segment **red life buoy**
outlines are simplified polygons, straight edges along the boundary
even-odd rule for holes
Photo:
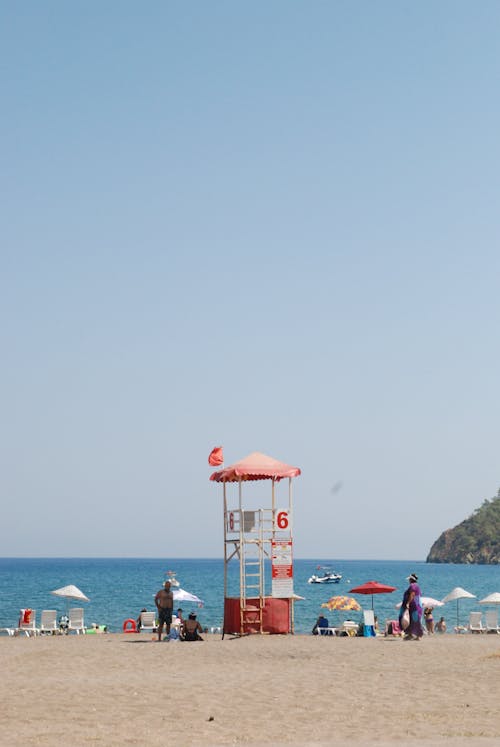
[[[136,625],[136,621],[132,619],[128,619],[123,622],[123,632],[126,633],[135,633],[137,632]]]

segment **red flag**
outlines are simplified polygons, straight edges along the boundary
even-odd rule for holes
[[[208,463],[212,466],[218,466],[222,465],[224,460],[223,457],[223,451],[222,447],[215,447],[211,452],[208,458]]]

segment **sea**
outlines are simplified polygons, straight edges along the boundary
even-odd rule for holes
[[[0,627],[16,627],[21,607],[37,610],[37,623],[42,609],[56,609],[61,616],[69,606],[84,606],[85,624],[89,627],[94,623],[107,626],[110,632],[120,632],[125,620],[137,618],[142,608],[154,609],[154,595],[168,577],[169,571],[174,573],[182,588],[203,600],[203,606],[193,603],[180,602],[184,616],[194,609],[203,627],[216,628],[222,626],[224,598],[224,564],[222,559],[176,558],[0,558]],[[466,598],[435,609],[435,619],[443,614],[451,632],[456,624],[466,625],[470,611],[486,609],[477,603],[491,592],[500,592],[500,566],[480,565],[428,564],[423,561],[314,559],[294,559],[294,592],[305,599],[294,602],[294,633],[310,633],[323,603],[333,596],[343,595],[352,596],[366,609],[372,607],[372,597],[350,594],[350,589],[372,579],[397,588],[395,592],[373,596],[374,609],[382,629],[386,620],[394,619],[410,573],[418,574],[422,594],[440,600],[456,587],[462,587],[476,597],[472,599]],[[90,600],[84,603],[68,602],[50,593],[54,590],[70,584],[76,585]],[[325,565],[343,576],[338,584],[308,584],[308,578]],[[239,565],[235,560],[228,565],[228,596],[239,596]],[[345,619],[362,620],[362,612],[326,612],[330,625],[338,625]],[[266,594],[270,594],[270,570],[266,567]]]

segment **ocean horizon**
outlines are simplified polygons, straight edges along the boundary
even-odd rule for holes
[[[72,583],[89,597],[90,602],[68,606],[83,606],[87,627],[93,623],[107,625],[110,632],[120,632],[125,619],[136,618],[143,607],[154,609],[154,595],[173,570],[181,587],[202,599],[204,607],[186,603],[181,604],[185,613],[195,609],[203,627],[218,627],[222,625],[224,598],[224,564],[222,558],[66,557],[0,557],[0,627],[14,627],[17,623],[20,609],[28,607],[37,610],[37,622],[43,609],[56,609],[59,615],[66,611],[68,603],[49,592]],[[380,626],[397,616],[396,606],[401,600],[410,572],[417,572],[423,595],[440,600],[458,585],[475,595],[475,599],[463,599],[458,603],[448,603],[435,611],[447,619],[449,631],[458,623],[466,624],[470,610],[485,610],[478,600],[495,591],[500,591],[500,567],[488,565],[431,564],[421,560],[355,560],[315,558],[294,558],[294,592],[305,599],[295,603],[295,633],[309,633],[324,601],[335,595],[351,595],[348,590],[371,579],[396,587],[394,593],[375,595],[373,602]],[[319,585],[308,584],[308,578],[317,570],[317,566],[327,566],[343,576],[338,584]],[[228,596],[239,596],[239,565],[235,560],[228,567]],[[352,613],[326,613],[332,625],[346,618],[362,620],[362,612]],[[352,594],[364,609],[371,608],[372,597]],[[270,568],[265,566],[266,595],[270,595]]]

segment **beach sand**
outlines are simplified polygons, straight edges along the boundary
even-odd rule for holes
[[[418,747],[491,747],[500,745],[500,635],[436,635],[417,642],[398,639],[335,638],[308,636],[254,636],[235,638],[207,635],[202,643],[155,643],[150,635],[110,635],[0,638],[1,693],[0,743],[14,747],[32,745],[116,745],[175,746],[214,745],[335,745],[392,747],[398,743]]]

